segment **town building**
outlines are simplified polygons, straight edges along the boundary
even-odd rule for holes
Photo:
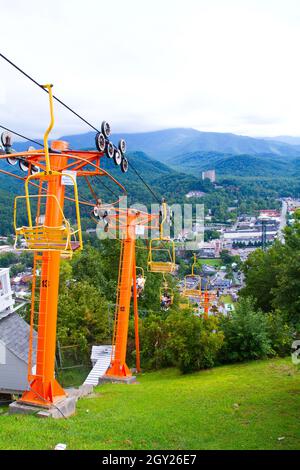
[[[28,386],[27,376],[28,372],[29,336],[30,327],[16,312],[15,302],[11,288],[8,268],[0,270],[0,280],[1,284],[0,293],[0,394],[21,394]],[[36,336],[34,333],[33,349],[35,350],[35,342]]]
[[[216,174],[215,170],[207,170],[202,172],[202,180],[208,179],[213,183],[215,183],[216,179]]]
[[[202,191],[190,191],[190,192],[186,194],[186,198],[200,198],[206,195],[206,193]]]

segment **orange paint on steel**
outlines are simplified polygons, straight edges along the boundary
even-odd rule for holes
[[[36,373],[34,378],[30,385],[30,390],[25,392],[20,401],[37,405],[48,406],[58,401],[66,396],[65,392],[55,379],[55,360],[56,338],[57,314],[59,281],[60,263],[60,252],[54,252],[44,251],[42,257],[40,296],[39,304],[38,327],[37,352]],[[64,187],[61,183],[61,176],[53,175],[44,177],[47,182],[47,198],[45,220],[45,225],[49,227],[59,227],[62,223],[62,214],[52,195],[55,195],[62,209],[64,205]],[[51,169],[59,171],[63,169],[67,162],[67,157],[59,155],[50,155]]]
[[[133,277],[133,295],[134,317],[134,322],[135,336],[136,358],[136,368],[137,372],[141,372],[140,363],[140,354],[139,333],[139,325],[138,304],[137,288],[136,271],[136,253],[134,253]]]
[[[60,252],[42,249],[41,259],[42,261],[37,343],[37,359],[35,375],[29,370],[30,390],[23,394],[21,401],[38,405],[50,406],[65,396],[65,392],[55,379],[54,372],[57,313],[58,291],[60,263]],[[123,250],[121,257],[118,298],[115,323],[114,348],[113,347],[114,357],[107,375],[119,377],[131,376],[131,372],[126,364],[126,354],[132,278],[135,271],[135,231],[136,225],[142,225],[146,228],[152,228],[146,224],[158,217],[142,212],[121,210],[114,207],[115,213],[113,217],[119,224],[119,229],[126,235],[122,242]],[[119,182],[106,171],[100,167],[100,159],[104,156],[104,152],[69,151],[65,142],[53,141],[52,148],[62,153],[57,154],[50,151],[51,170],[61,171],[66,169],[76,171],[77,177],[96,174],[107,177],[118,186],[122,193],[116,201],[107,205],[108,208],[112,208],[126,196],[126,190]],[[62,223],[63,214],[59,208],[63,209],[65,198],[74,202],[73,198],[65,197],[60,175],[43,174],[46,169],[46,158],[44,149],[35,151],[14,153],[14,157],[21,157],[39,167],[42,172],[35,177],[47,183],[47,187],[40,189],[38,184],[29,181],[29,184],[39,188],[41,192],[46,191],[48,196],[46,205],[45,226],[52,227],[59,227]],[[82,170],[83,166],[92,166],[92,171]],[[139,344],[137,339],[137,351],[139,351]]]
[[[133,281],[134,312],[136,348],[137,356],[137,370],[140,371],[140,357],[139,342],[138,319],[137,291],[136,286],[136,257],[135,253],[136,241],[136,226],[142,226],[145,228],[152,228],[147,224],[157,219],[157,215],[152,215],[142,211],[116,209],[115,214],[110,217],[118,223],[119,230],[123,231],[123,238],[121,244],[118,284],[116,306],[114,330],[112,344],[112,358],[110,366],[106,373],[108,377],[124,378],[132,375],[126,363],[126,358],[128,331],[131,297],[132,293],[131,290]]]
[[[59,141],[52,141],[51,146],[51,150],[62,151],[68,151],[69,147],[69,143],[65,141],[57,140]]]
[[[135,266],[135,225],[136,215],[128,213],[126,230],[122,244],[123,245],[120,257],[120,272],[118,290],[118,295],[116,307],[116,313],[114,339],[113,344],[113,358],[110,366],[106,373],[106,376],[113,377],[130,377],[132,374],[126,363],[127,342],[131,295],[131,289],[133,274],[133,270]]]
[[[210,299],[208,291],[205,291],[204,294],[204,318],[207,319],[208,319],[209,308],[210,306]]]

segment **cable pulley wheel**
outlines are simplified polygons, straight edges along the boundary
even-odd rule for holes
[[[111,142],[107,142],[106,147],[106,153],[107,157],[111,159],[112,158],[114,157],[114,147],[112,143]]]
[[[121,170],[124,174],[125,173],[128,171],[129,166],[127,158],[124,156],[122,157],[121,166]]]
[[[118,149],[114,149],[114,162],[118,167],[121,164],[122,160],[122,155],[120,151]]]
[[[12,165],[13,166],[17,164],[18,162],[18,160],[16,158],[12,157],[8,157],[6,160],[8,164]]]
[[[126,147],[127,149],[126,141],[123,139],[122,138],[119,142],[118,147],[121,153],[124,154],[126,153]]]
[[[111,128],[108,122],[104,121],[103,121],[101,125],[101,130],[105,137],[108,138],[110,136],[111,132]]]
[[[31,164],[30,173],[31,174],[35,174],[40,172],[40,168],[38,166],[32,165]]]
[[[29,166],[28,162],[22,159],[19,159],[19,166],[21,170],[21,171],[26,172],[28,172],[28,168]]]
[[[103,133],[99,132],[98,132],[95,137],[95,141],[96,147],[99,152],[103,152],[105,151],[106,143],[106,139]]]
[[[1,141],[4,147],[11,147],[12,143],[12,136],[10,132],[4,131],[1,135]]]

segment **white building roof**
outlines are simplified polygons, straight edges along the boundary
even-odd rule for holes
[[[111,345],[103,345],[99,346],[92,346],[91,359],[92,361],[96,361],[102,357],[106,354],[111,355],[112,347]]]

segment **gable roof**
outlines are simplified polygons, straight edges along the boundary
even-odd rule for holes
[[[29,339],[29,334],[30,328],[28,324],[15,312],[8,315],[0,320],[0,339],[12,353],[16,356],[21,360],[27,363],[28,361]],[[36,338],[36,332],[33,337]]]

